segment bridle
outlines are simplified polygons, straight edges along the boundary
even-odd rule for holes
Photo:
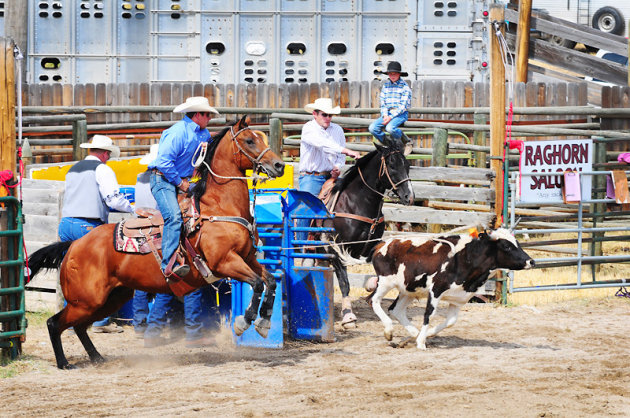
[[[334,212],[335,217],[347,218],[356,220],[370,225],[370,228],[368,232],[368,238],[365,243],[361,253],[365,252],[375,233],[377,226],[384,222],[384,216],[378,216],[382,213],[383,199],[380,200],[376,218],[369,218],[364,216],[353,214],[338,212]],[[401,151],[394,150],[384,155],[381,152],[381,161],[379,169],[378,180],[380,180],[384,175],[388,180],[393,190],[397,190],[398,186],[405,182],[410,181],[408,176],[404,179],[396,183],[392,179],[386,163],[386,158],[395,153],[398,152],[402,154]],[[361,171],[360,167],[358,167],[358,172],[362,182],[369,189],[384,199],[384,194],[376,190],[367,183]]]
[[[252,130],[248,127],[243,128],[234,133],[234,126],[230,126],[230,132],[232,135],[232,140],[237,149],[233,154],[235,163],[240,167],[240,156],[243,155],[253,164],[252,176],[223,176],[216,173],[212,170],[210,166],[205,160],[205,154],[199,157],[210,173],[217,178],[228,179],[248,180],[251,179],[255,182],[264,181],[269,177],[264,177],[257,175],[260,171],[271,177],[260,161],[261,161],[264,156],[271,149],[268,145],[256,158],[251,155],[241,146],[237,140],[237,138],[243,131]]]
[[[381,154],[381,161],[379,169],[378,180],[380,180],[383,176],[384,173],[391,185],[391,189],[396,191],[399,185],[411,180],[408,176],[395,184],[389,172],[389,169],[386,163],[386,158],[395,153],[400,153],[402,151],[394,150],[385,155]],[[363,175],[360,167],[358,167],[358,172],[363,183],[368,189],[384,198],[385,194],[378,191],[371,187],[366,181]]]
[[[241,154],[245,156],[252,163],[253,167],[253,173],[258,173],[261,169],[265,174],[269,174],[265,169],[260,162],[266,153],[272,149],[268,145],[256,158],[250,155],[240,144],[237,140],[238,135],[247,130],[251,131],[250,127],[245,127],[234,133],[234,126],[231,126],[230,129],[232,136],[233,143],[235,144],[239,151],[234,153],[235,159],[238,154],[240,159]],[[256,132],[252,131],[253,135],[256,136]],[[240,160],[238,163],[240,167]]]

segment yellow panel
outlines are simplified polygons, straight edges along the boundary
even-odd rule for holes
[[[139,164],[140,157],[136,159],[134,159],[115,161],[108,161],[107,165],[112,168],[116,174],[119,185],[135,185],[137,176],[140,173],[146,170],[146,165]],[[73,164],[71,163],[54,166],[32,171],[32,179],[38,179],[65,181],[66,174]]]
[[[281,177],[267,181],[257,186],[257,189],[263,189],[276,188],[280,189],[293,188],[293,166],[288,164],[285,167],[284,175]],[[252,189],[252,181],[248,179],[248,188]],[[247,170],[246,173],[247,177],[252,175],[252,170]]]
[[[111,167],[116,174],[119,185],[135,185],[138,174],[145,171],[147,166],[139,164],[140,157],[136,159],[132,159],[116,161],[108,161],[107,165]],[[38,179],[65,181],[65,177],[68,171],[73,164],[70,163],[32,171],[32,179]],[[284,174],[282,177],[274,179],[258,185],[257,189],[278,188],[293,188],[293,171],[294,167],[291,165],[286,165]],[[248,187],[252,189],[252,182],[248,179]],[[246,175],[251,176],[252,174],[251,170],[247,170]]]
[[[111,167],[116,174],[117,178],[119,184],[124,185],[136,185],[137,175],[140,173],[146,171],[147,167],[148,166],[139,164],[140,157],[136,159],[131,159],[116,161],[108,161],[107,165]]]
[[[32,171],[32,178],[35,179],[65,181],[65,177],[67,172],[71,168],[72,164],[66,164],[64,165],[54,166],[37,170]]]

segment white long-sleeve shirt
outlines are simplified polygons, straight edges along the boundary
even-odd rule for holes
[[[120,193],[119,186],[115,173],[110,167],[105,164],[100,164],[95,170],[95,179],[98,184],[100,193],[105,203],[109,208],[123,212],[133,213],[134,210],[130,202],[126,199],[124,194]],[[93,159],[98,161],[97,157],[89,155],[84,159],[88,160]]]
[[[342,151],[346,144],[346,140],[342,128],[338,125],[333,123],[326,129],[322,128],[315,120],[311,120],[303,126],[301,135],[300,156],[299,171],[315,172],[330,171],[335,167],[341,168],[345,162],[345,156]]]

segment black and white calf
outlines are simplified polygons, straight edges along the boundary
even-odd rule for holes
[[[387,340],[392,340],[393,322],[381,307],[382,298],[393,288],[398,288],[399,295],[390,308],[393,315],[417,341],[417,348],[426,350],[426,339],[455,324],[461,306],[468,302],[489,277],[493,270],[501,268],[519,270],[533,267],[534,261],[523,251],[514,237],[508,230],[502,228],[482,234],[475,238],[470,235],[458,235],[409,239],[392,239],[383,241],[376,246],[373,253],[372,262],[378,277],[376,288],[367,299],[372,301],[373,310],[383,323],[385,327],[384,333]],[[426,296],[427,300],[423,324],[420,332],[409,320],[406,313],[407,306],[416,298]],[[429,329],[429,322],[441,300],[449,303],[446,321]]]

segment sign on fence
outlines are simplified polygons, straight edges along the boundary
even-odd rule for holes
[[[524,141],[524,145],[520,155],[519,171],[520,203],[563,202],[562,190],[563,180],[563,175],[553,176],[540,176],[535,173],[548,173],[555,172],[562,173],[566,171],[592,171],[593,155],[593,141],[589,139],[571,140],[565,140]],[[592,176],[580,176],[582,201],[591,198]]]

